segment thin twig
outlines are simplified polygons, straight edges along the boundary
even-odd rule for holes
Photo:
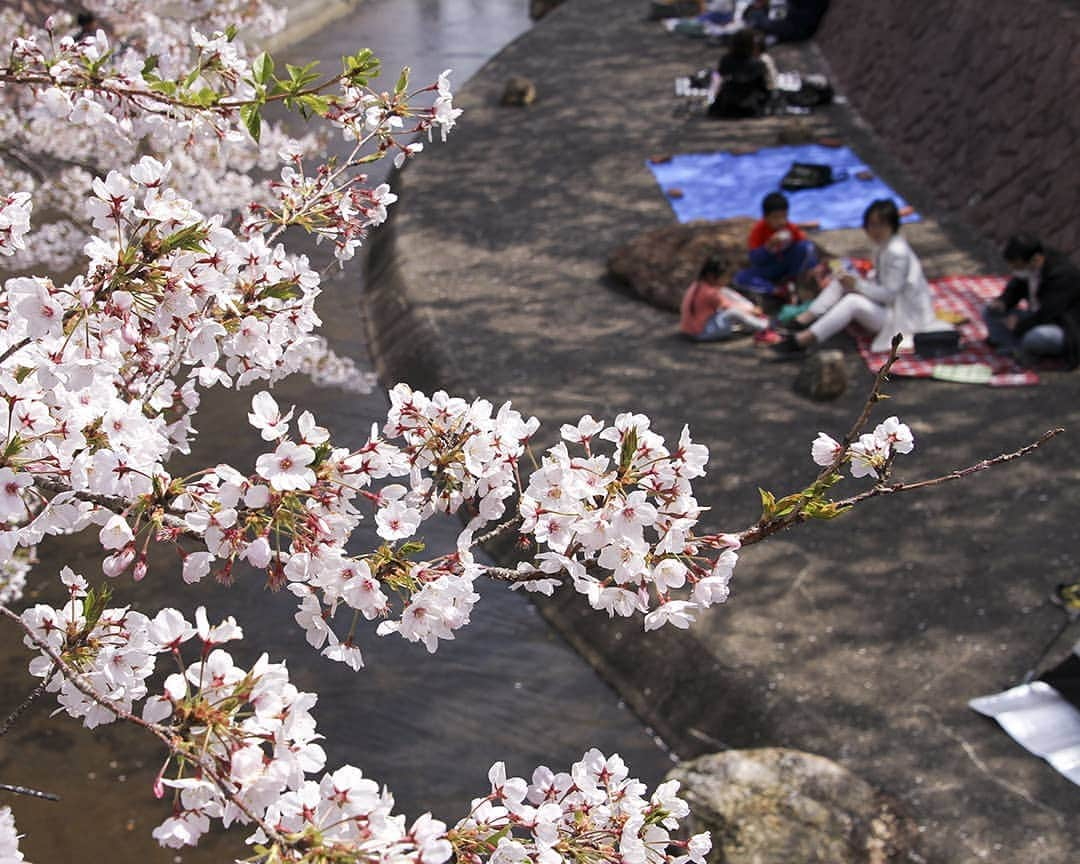
[[[15,353],[30,344],[31,340],[30,337],[24,337],[23,339],[7,348],[0,356],[0,365],[8,359]]]
[[[560,579],[566,582],[564,573],[551,574],[538,571],[519,571],[511,568],[497,567],[486,567],[483,574],[494,580],[510,583],[533,581],[541,579]]]
[[[906,492],[940,485],[946,482],[963,479],[970,475],[1024,456],[1032,452],[1048,441],[1065,431],[1063,427],[1057,427],[1046,432],[1035,441],[1015,451],[984,460],[962,469],[958,469],[937,477],[910,483],[897,482],[889,484],[880,484],[864,492],[836,502],[839,507],[852,506],[870,498],[902,492]]]
[[[54,793],[46,792],[22,786],[0,783],[0,791],[5,791],[52,801],[60,801],[60,796]]]
[[[0,737],[6,734],[17,720],[44,691],[55,670],[52,670],[6,718],[0,726]]]
[[[831,503],[839,509],[847,509],[872,498],[933,487],[952,481],[959,480],[992,467],[1026,456],[1065,430],[1061,426],[1047,431],[1035,441],[1015,451],[984,460],[962,469],[958,469],[940,476],[910,483],[897,482],[879,484],[863,492]],[[758,524],[737,534],[742,546],[751,545],[794,524],[800,524],[813,518],[800,511],[788,517]]]
[[[473,545],[482,546],[490,542],[503,534],[520,526],[523,522],[523,518],[520,514],[497,526],[488,532],[473,540]]]
[[[841,442],[836,455],[832,463],[820,472],[815,482],[820,482],[839,470],[849,448],[861,434],[867,423],[874,407],[882,398],[881,390],[893,365],[898,359],[900,346],[902,342],[902,334],[896,333],[892,340],[888,357],[879,370],[859,416]]]

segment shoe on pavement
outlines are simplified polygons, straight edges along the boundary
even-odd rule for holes
[[[789,333],[780,341],[768,347],[779,357],[785,359],[798,359],[806,355],[807,348],[799,344],[795,336]]]

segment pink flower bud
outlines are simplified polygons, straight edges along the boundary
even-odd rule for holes
[[[123,573],[131,564],[135,558],[135,550],[134,546],[128,545],[118,552],[105,558],[102,564],[103,573],[110,578],[115,578]]]

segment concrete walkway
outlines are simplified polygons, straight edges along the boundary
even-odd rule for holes
[[[371,339],[386,379],[508,400],[543,419],[539,444],[551,443],[560,425],[588,412],[611,419],[618,410],[644,410],[664,434],[675,437],[684,420],[713,453],[712,471],[697,488],[711,527],[734,530],[758,518],[757,485],[781,494],[800,488],[814,475],[808,445],[819,429],[841,435],[858,411],[871,377],[851,353],[852,388],[834,404],[810,404],[791,393],[794,367],[774,364],[753,344],[691,345],[676,338],[674,317],[618,292],[604,278],[607,251],[642,230],[670,223],[674,216],[643,163],[652,154],[771,145],[789,117],[733,124],[673,116],[672,78],[715,63],[717,51],[641,20],[644,4],[610,0],[569,0],[496,58],[464,89],[462,125],[446,146],[433,146],[395,182],[402,197],[391,225],[375,239],[368,296]],[[572,594],[541,605],[544,612],[683,756],[726,747],[781,745],[812,751],[840,761],[896,798],[921,826],[921,860],[940,862],[1015,861],[1061,864],[1079,859],[1080,841],[1073,835],[1080,791],[966,707],[966,699],[1015,683],[1059,618],[1044,601],[1052,584],[1077,574],[1080,474],[1073,439],[1067,435],[1027,460],[904,500],[874,501],[834,523],[807,527],[744,552],[729,605],[706,616],[689,632],[654,633],[592,613]],[[919,443],[900,475],[907,479],[932,476],[1020,446],[1048,428],[1079,420],[1080,375],[1055,374],[1035,389],[996,390],[926,381],[893,381],[886,409],[911,423]],[[906,233],[932,275],[996,270],[993,250],[935,205],[934,190],[921,189],[843,106],[810,118],[814,131],[843,137],[928,219]],[[535,79],[540,99],[526,111],[497,106],[504,80],[517,73]],[[821,64],[812,46],[776,52],[781,68]],[[866,249],[858,231],[818,235],[836,251]]]

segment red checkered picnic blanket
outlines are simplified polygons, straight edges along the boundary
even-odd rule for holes
[[[1037,373],[1019,366],[1012,357],[999,355],[986,343],[987,331],[981,315],[984,306],[1002,293],[1006,281],[1000,277],[947,276],[930,282],[935,309],[967,319],[959,326],[961,350],[947,357],[924,359],[908,353],[901,355],[891,369],[891,375],[910,377],[932,377],[936,366],[956,366],[970,364],[983,364],[990,367],[992,375],[988,383],[992,386],[1024,386],[1037,384],[1039,380]],[[884,364],[888,354],[869,350],[873,336],[854,325],[850,331],[856,340],[859,352],[870,369],[875,372]]]

